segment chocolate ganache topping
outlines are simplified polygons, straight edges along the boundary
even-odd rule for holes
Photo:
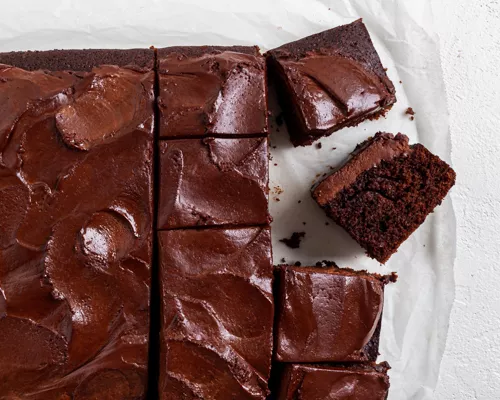
[[[291,267],[279,267],[279,303],[276,330],[276,360],[284,362],[329,362],[366,361],[374,358],[367,347],[379,326],[383,305],[385,277],[377,277],[335,268]]]
[[[160,142],[160,195],[158,211],[158,229],[187,227],[202,225],[250,225],[265,224],[269,222],[268,205],[268,138],[224,139],[206,138],[165,141]]]
[[[312,194],[320,206],[325,206],[335,198],[337,194],[350,185],[365,171],[377,166],[383,161],[389,161],[396,157],[409,154],[411,150],[408,137],[400,133],[396,135],[384,132],[378,132],[375,136],[358,145],[352,153],[347,161],[317,185],[313,187]]]
[[[246,52],[231,51],[231,47],[214,50],[195,48],[168,48],[159,50],[159,72],[160,90],[159,105],[161,118],[160,137],[212,134],[267,134],[267,111],[265,69],[264,57],[258,55],[258,50],[254,48],[236,48]]]
[[[103,66],[88,72],[33,72],[0,64],[0,233],[0,399],[137,399],[145,397],[149,324],[149,296],[151,249],[151,203],[153,116],[153,71],[141,72],[115,66]]]
[[[271,364],[273,315],[271,240],[269,228],[255,228],[237,229],[172,230],[159,232],[160,246],[160,266],[162,302],[162,322],[160,368],[160,398],[165,400],[186,398],[197,399],[265,399],[268,392],[267,385]]]
[[[353,365],[344,367],[340,366],[334,367],[326,365],[318,365],[296,364],[287,366],[284,374],[282,387],[279,400],[322,400],[326,399],[339,400],[343,399],[356,400],[386,400],[389,388],[389,378],[387,374],[387,364],[360,366]]]
[[[283,57],[279,59],[279,63],[288,85],[294,96],[299,115],[303,120],[305,128],[310,132],[328,130],[332,127],[355,119],[368,113],[375,113],[381,110],[389,93],[387,88],[376,74],[368,70],[360,63],[354,60],[335,53],[329,54],[323,51],[311,51],[299,59],[292,57]]]

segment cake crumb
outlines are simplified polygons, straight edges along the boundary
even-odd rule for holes
[[[287,262],[286,261],[284,257],[283,258],[282,257],[280,261],[283,263]]]
[[[280,202],[280,198],[276,197],[274,199],[276,202]]]
[[[272,148],[275,149],[278,147],[275,145],[273,145]]]
[[[336,150],[337,148],[336,147],[332,147],[332,150]]]
[[[289,238],[284,238],[279,241],[282,242],[290,248],[294,249],[300,247],[301,240],[303,239],[306,233],[304,232],[293,232],[291,237]]]
[[[275,193],[279,195],[280,194],[284,192],[284,190],[279,186],[274,186],[273,190],[274,190]]]
[[[405,114],[413,116],[415,115],[415,112],[412,107],[408,107],[405,112]]]
[[[302,265],[300,261],[296,261],[294,264],[294,266],[300,267]]]
[[[274,163],[274,166],[278,166],[278,164],[276,163]]]
[[[320,142],[319,142],[316,144],[316,148],[319,149],[323,148],[322,147],[322,143]]]
[[[298,200],[298,204],[299,204],[303,201],[300,200]]]
[[[306,222],[303,222],[303,225],[306,225]]]
[[[326,227],[327,226],[330,225],[329,222],[325,222]]]

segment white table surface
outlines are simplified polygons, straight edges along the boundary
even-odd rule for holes
[[[457,184],[451,193],[457,221],[457,256],[455,264],[456,298],[452,312],[447,344],[438,386],[434,396],[436,400],[461,400],[470,399],[493,400],[500,399],[500,236],[500,123],[500,0],[434,0],[433,6],[436,28],[440,34],[442,59],[450,117],[453,166],[457,173]]]

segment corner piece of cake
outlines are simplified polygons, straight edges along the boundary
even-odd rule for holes
[[[218,46],[188,46],[157,49],[159,84],[160,133],[160,138],[197,137],[208,135],[235,136],[248,135],[264,135],[268,134],[266,68],[265,61],[257,46],[232,46],[228,47]]]
[[[385,114],[396,101],[394,86],[387,76],[365,26],[361,19],[350,24],[341,26],[289,43],[270,51],[266,54],[269,72],[275,83],[279,101],[283,110],[290,137],[294,146],[305,146],[346,126],[354,126],[369,118],[373,119]]]
[[[386,362],[381,364],[349,365],[305,364],[290,364],[285,366],[281,379],[281,385],[278,400],[287,400],[304,399],[311,400],[337,399],[362,400],[387,400],[390,384],[387,372],[390,367]]]
[[[315,200],[336,223],[342,227],[365,249],[366,254],[384,264],[406,239],[423,223],[426,218],[442,201],[455,182],[455,173],[451,167],[420,144],[409,145],[407,136],[400,134],[395,135],[379,132],[372,138],[358,145],[347,162],[312,189],[312,195]]]
[[[373,362],[377,360],[384,298],[384,287],[398,278],[395,274],[384,276],[367,272],[335,267],[299,267],[282,265],[276,268],[276,303],[274,361],[290,363],[343,362]]]

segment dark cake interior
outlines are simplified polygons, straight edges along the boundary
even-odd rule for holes
[[[442,201],[455,182],[455,174],[449,165],[431,153],[421,144],[408,145],[408,138],[400,133],[396,136],[385,133],[377,133],[375,137],[360,145],[348,162],[313,189],[313,196],[330,217],[347,231],[366,251],[369,256],[384,264],[404,241],[423,223],[425,219]]]

